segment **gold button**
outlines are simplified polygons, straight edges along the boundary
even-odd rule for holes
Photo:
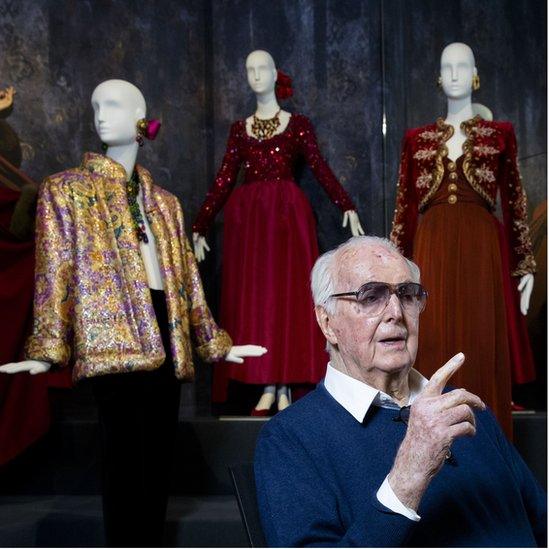
[[[455,204],[457,201],[457,196],[453,194],[451,194],[448,198],[448,202],[451,204]]]
[[[457,191],[457,185],[453,183],[452,183],[448,185],[448,191],[451,193],[453,193]]]
[[[448,168],[450,171],[454,171],[456,169],[456,165],[455,162],[451,161],[448,164]]]
[[[458,177],[457,173],[455,172],[453,172],[449,174],[449,179],[452,181],[456,181]]]

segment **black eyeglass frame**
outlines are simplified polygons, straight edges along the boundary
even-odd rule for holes
[[[395,294],[402,306],[402,303],[400,300],[401,294],[400,295],[401,288],[410,286],[411,285],[415,286],[418,290],[418,297],[421,298],[421,306],[418,312],[419,315],[424,310],[428,296],[428,292],[421,284],[414,282],[405,282],[397,284],[386,283],[386,282],[371,281],[362,285],[357,291],[351,292],[336,293],[329,296],[331,298],[349,297],[354,296],[356,301],[360,303],[359,295],[364,292],[365,292],[373,285],[381,285],[389,289],[389,300],[391,295]],[[388,300],[385,306],[379,314],[384,310],[388,303]]]

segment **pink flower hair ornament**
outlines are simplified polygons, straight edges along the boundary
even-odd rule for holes
[[[284,100],[289,98],[293,96],[292,78],[280,70],[277,70],[277,78],[275,86],[275,95],[278,100]]]
[[[137,133],[136,140],[142,147],[144,143],[144,138],[151,140],[155,139],[159,131],[161,126],[161,122],[156,119],[152,119],[148,120],[143,118],[138,121],[136,125],[137,129]]]

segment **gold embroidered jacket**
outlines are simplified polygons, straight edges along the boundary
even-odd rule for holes
[[[74,359],[73,379],[138,370],[151,370],[160,366],[166,358],[152,303],[146,274],[126,195],[126,173],[121,165],[102,155],[87,153],[81,166],[46,178],[40,189],[37,216],[34,315],[33,331],[26,344],[26,358],[46,361],[58,365],[67,365],[72,354]],[[175,196],[153,184],[150,173],[140,165],[136,167],[142,190],[144,207],[154,237],[166,296],[171,346],[176,376],[183,380],[192,379],[194,373],[191,344],[191,331],[194,338],[198,355],[207,362],[224,358],[232,344],[230,337],[216,325],[206,303],[195,258],[185,234],[182,209]]]
[[[471,186],[487,203],[490,209],[495,210],[498,189],[500,193],[505,231],[509,245],[512,276],[518,276],[536,272],[528,225],[526,196],[523,188],[517,160],[517,148],[514,130],[509,122],[486,121],[478,116],[461,124],[467,138],[463,146],[463,167],[465,178]],[[439,188],[444,175],[443,159],[448,153],[446,142],[453,134],[454,128],[439,117],[436,123],[407,131],[403,145],[391,239],[407,257],[412,257],[413,243],[418,217],[428,206],[431,199]]]

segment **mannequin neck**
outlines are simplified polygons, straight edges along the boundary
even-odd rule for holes
[[[256,94],[257,105],[255,115],[262,119],[269,119],[274,117],[280,109],[280,107],[276,99],[276,96],[274,91],[264,94]]]
[[[461,123],[474,117],[474,115],[471,100],[471,95],[460,99],[454,99],[448,98],[448,103],[447,116],[445,122],[455,127],[459,127]]]
[[[139,146],[137,142],[129,144],[109,146],[106,152],[106,156],[122,165],[126,171],[127,179],[129,179],[133,173],[139,148]]]

